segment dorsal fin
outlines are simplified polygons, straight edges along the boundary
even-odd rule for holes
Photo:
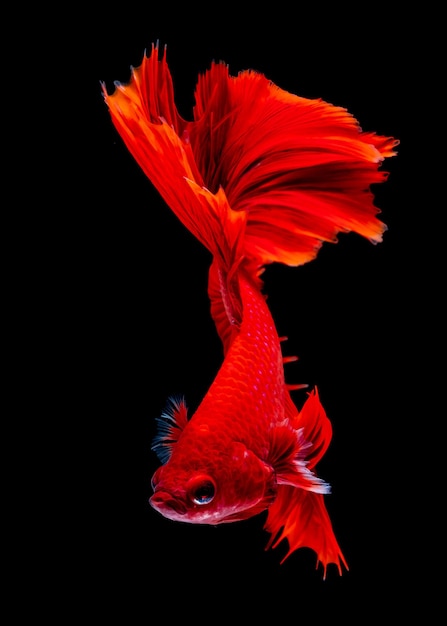
[[[157,455],[160,460],[163,464],[168,461],[172,453],[172,448],[178,440],[188,420],[187,415],[187,407],[184,398],[176,396],[168,399],[166,406],[160,417],[156,418],[157,426],[157,433],[153,441],[151,448]]]

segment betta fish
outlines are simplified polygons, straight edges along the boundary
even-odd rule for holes
[[[389,174],[380,169],[385,158],[394,156],[398,140],[362,130],[348,110],[319,99],[309,99],[284,91],[260,72],[248,69],[232,77],[225,62],[214,62],[197,80],[192,120],[183,119],[175,104],[173,82],[167,62],[166,45],[161,53],[158,42],[131,73],[128,84],[115,82],[112,94],[102,82],[102,93],[115,127],[133,157],[175,215],[212,255],[207,275],[210,312],[223,347],[223,362],[204,397],[190,418],[184,398],[171,398],[164,413],[157,419],[159,428],[152,447],[162,463],[152,477],[151,507],[167,518],[182,522],[213,525],[238,521],[266,512],[265,529],[270,536],[266,549],[286,540],[289,548],[283,560],[299,548],[310,548],[316,555],[316,566],[322,565],[325,579],[328,565],[335,564],[340,574],[348,566],[336,539],[324,499],[330,491],[330,485],[318,475],[317,465],[330,444],[332,429],[316,388],[306,391],[301,408],[293,402],[291,391],[307,385],[287,385],[281,343],[264,291],[263,271],[273,262],[297,267],[314,259],[325,242],[336,243],[338,234],[354,232],[375,244],[381,241],[387,226],[379,219],[370,185],[385,181]]]

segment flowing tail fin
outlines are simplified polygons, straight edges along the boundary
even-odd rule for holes
[[[255,71],[243,71],[233,78],[224,63],[212,63],[210,69],[198,77],[192,121],[186,121],[179,114],[174,101],[173,83],[166,59],[166,47],[161,55],[157,44],[138,68],[132,70],[129,84],[116,83],[112,94],[102,85],[103,94],[114,124],[129,150],[171,209],[183,223],[211,252],[216,262],[210,276],[210,293],[213,316],[224,343],[228,340],[228,322],[222,322],[226,313],[237,311],[237,302],[225,302],[226,297],[238,298],[228,283],[243,257],[255,277],[259,277],[260,268],[273,261],[298,266],[314,258],[323,242],[337,242],[337,233],[353,231],[375,243],[381,241],[386,226],[377,217],[379,210],[375,205],[370,185],[386,180],[387,172],[379,171],[383,160],[395,154],[396,139],[361,130],[355,118],[343,108],[317,99],[308,99],[286,92]],[[222,284],[228,293],[221,296]]]

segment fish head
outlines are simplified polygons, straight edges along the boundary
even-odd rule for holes
[[[173,454],[170,460],[156,470],[152,479],[153,494],[149,501],[152,507],[164,516],[172,520],[201,524],[216,524],[246,519],[264,510],[270,505],[276,494],[276,484],[273,469],[243,444],[239,442],[233,442],[222,449],[214,448],[211,459],[202,459],[195,455],[180,459]]]

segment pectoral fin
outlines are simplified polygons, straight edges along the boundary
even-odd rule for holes
[[[290,485],[294,487],[317,493],[325,494],[330,493],[330,486],[324,481],[314,474],[308,467],[307,456],[312,447],[312,443],[304,439],[303,433],[303,429],[294,430],[288,423],[274,427],[271,432],[271,446],[268,461],[272,466],[275,472],[277,485]]]

